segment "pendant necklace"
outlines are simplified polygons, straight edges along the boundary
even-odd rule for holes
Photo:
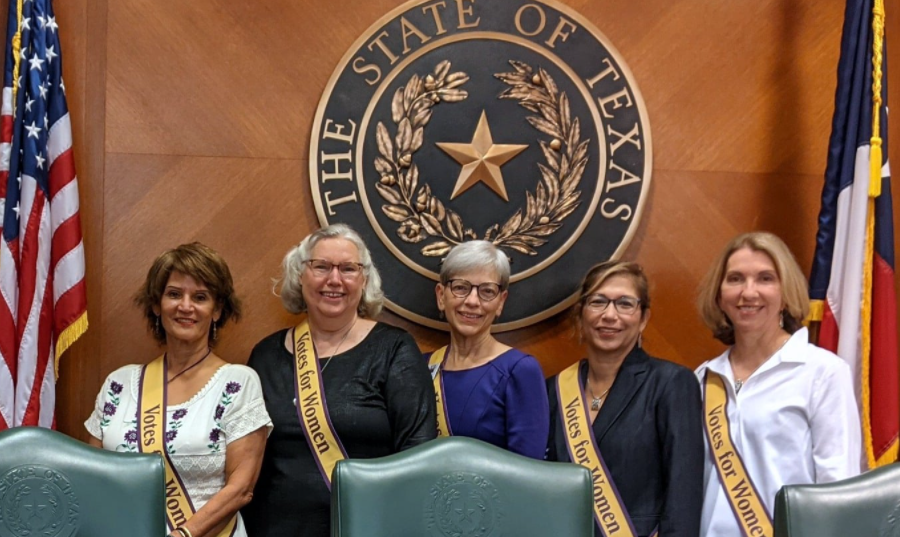
[[[323,373],[330,363],[332,358],[338,353],[340,348],[348,337],[354,326],[359,317],[356,317],[348,330],[347,330],[330,356],[325,359],[325,365],[321,367],[320,373]]]
[[[599,396],[595,396],[592,388],[588,384],[588,389],[590,393],[592,399],[591,404],[591,411],[598,411],[602,405],[604,401],[605,396],[610,392],[611,387],[606,390],[601,394]]]

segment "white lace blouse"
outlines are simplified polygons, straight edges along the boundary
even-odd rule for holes
[[[167,407],[165,446],[172,462],[183,481],[195,508],[199,510],[208,500],[225,486],[226,445],[262,427],[272,430],[272,423],[266,410],[258,377],[254,370],[242,365],[226,364],[218,369],[205,386],[187,402]],[[108,376],[96,399],[95,409],[84,425],[89,433],[101,441],[104,449],[122,452],[137,452],[137,414],[141,365],[127,365],[115,371]],[[247,537],[243,523],[239,517],[234,537]]]

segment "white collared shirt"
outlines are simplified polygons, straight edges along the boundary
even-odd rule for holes
[[[744,383],[739,393],[735,394],[734,377],[729,360],[730,349],[718,357],[701,365],[696,371],[702,385],[707,370],[720,374],[726,386],[728,419],[733,442],[769,514],[773,516],[775,495],[783,485],[832,482],[859,474],[861,467],[861,434],[858,405],[855,399],[850,368],[846,362],[832,353],[808,343],[808,330],[803,328],[792,335],[785,345],[753,373]],[[704,499],[700,535],[712,537],[738,537],[741,533],[712,461],[707,441],[704,480]]]

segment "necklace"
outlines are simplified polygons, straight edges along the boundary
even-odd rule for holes
[[[345,333],[342,337],[338,344],[335,348],[332,354],[325,359],[325,365],[321,367],[320,373],[323,373],[330,363],[332,358],[337,354],[340,348],[345,341],[355,325],[355,324],[359,317],[355,317],[353,322],[350,327]]]
[[[604,397],[610,392],[611,387],[606,390],[599,396],[595,396],[592,388],[588,384],[588,389],[590,393],[592,399],[591,404],[591,411],[598,411],[602,405],[604,401]]]
[[[735,377],[734,385],[735,395],[739,393],[746,381]],[[767,360],[782,350],[791,337],[787,337],[778,347],[766,360]],[[732,370],[734,373],[734,368],[735,356],[734,347],[732,347],[729,353],[729,362],[731,365]],[[760,366],[761,364],[748,374],[748,379]]]
[[[193,364],[184,369],[175,375],[171,378],[167,380],[166,384],[169,384],[179,377],[198,365],[204,361],[211,353],[211,347],[208,347],[207,353],[199,360]]]

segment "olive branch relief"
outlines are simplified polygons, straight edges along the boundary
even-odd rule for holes
[[[440,237],[420,250],[424,256],[443,256],[455,245],[467,238],[474,239],[477,235],[470,229],[464,228],[463,221],[457,213],[444,207],[443,203],[433,195],[428,184],[419,185],[418,167],[412,161],[412,155],[422,146],[425,127],[431,118],[433,106],[441,102],[458,102],[467,98],[468,92],[458,88],[470,79],[464,72],[450,73],[451,62],[444,60],[436,66],[433,73],[422,78],[415,74],[404,87],[397,88],[391,104],[392,119],[399,129],[393,139],[382,121],[378,123],[376,135],[377,145],[380,156],[375,159],[375,167],[381,176],[376,186],[379,193],[388,203],[381,208],[390,219],[401,223],[398,233],[402,240],[411,243],[419,243],[430,237]]]
[[[397,133],[393,138],[384,123],[379,122],[375,131],[379,155],[374,162],[380,178],[375,188],[387,203],[381,207],[384,214],[400,224],[398,235],[406,242],[414,244],[434,238],[420,250],[425,257],[445,256],[455,244],[479,237],[471,228],[466,227],[459,214],[447,208],[432,192],[430,186],[419,178],[419,171],[411,156],[423,145],[425,127],[431,118],[434,106],[442,102],[460,102],[469,96],[461,87],[470,77],[464,72],[450,73],[450,61],[439,62],[432,73],[423,78],[416,74],[395,92],[391,105],[392,119],[397,126]],[[534,70],[523,62],[509,61],[515,71],[494,75],[509,86],[498,97],[517,100],[519,105],[533,113],[527,120],[532,127],[552,139],[539,141],[546,164],[537,164],[542,177],[534,193],[527,191],[524,212],[521,207],[503,225],[495,224],[488,228],[483,238],[502,248],[508,248],[527,255],[537,255],[536,248],[546,243],[581,202],[578,187],[588,160],[587,152],[589,139],[581,140],[579,118],[572,118],[568,99],[544,69]]]

